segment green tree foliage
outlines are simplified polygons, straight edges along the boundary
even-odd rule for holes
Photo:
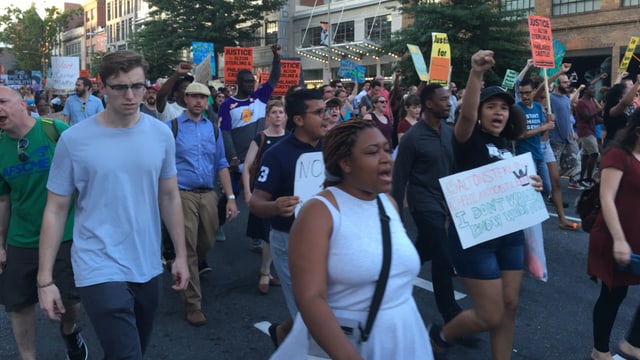
[[[394,34],[393,40],[385,47],[398,54],[406,54],[399,63],[408,84],[417,84],[419,80],[415,68],[406,48],[407,43],[420,46],[428,66],[432,44],[432,32],[447,33],[451,51],[451,62],[453,69],[451,79],[462,88],[467,79],[472,54],[481,49],[494,50],[496,65],[492,72],[485,75],[487,85],[500,85],[508,67],[519,71],[526,63],[526,59],[531,57],[529,45],[526,17],[524,12],[499,10],[499,1],[491,0],[454,0],[447,2],[441,2],[417,0],[400,0],[402,13],[411,19],[413,23]]]
[[[14,6],[4,8],[0,17],[0,41],[11,46],[11,50],[17,61],[17,68],[24,70],[44,70],[44,64],[50,64],[51,52],[60,45],[60,35],[71,18],[81,13],[81,9],[72,10],[64,12],[55,7],[46,8],[44,20],[37,12],[33,2],[30,8],[24,11]]]
[[[143,53],[150,66],[148,77],[153,80],[159,77],[170,75],[179,61],[184,60],[184,50],[190,51],[192,41],[210,42],[214,43],[216,53],[222,52],[225,46],[237,46],[242,39],[250,39],[258,28],[264,24],[265,14],[278,10],[287,0],[264,0],[260,1],[244,0],[209,0],[205,1],[179,0],[146,0],[155,9],[151,11],[149,19],[132,39],[134,48]]]

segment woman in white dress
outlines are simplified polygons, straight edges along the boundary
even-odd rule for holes
[[[400,220],[395,202],[385,194],[391,190],[392,170],[391,145],[371,121],[353,120],[340,124],[328,132],[324,141],[323,151],[328,187],[304,205],[296,219],[289,236],[289,255],[294,294],[299,311],[292,330],[271,359],[308,359],[310,345],[313,339],[326,354],[324,358],[341,359],[433,359],[428,334],[412,295],[412,283],[420,268],[419,258]],[[390,219],[391,257],[389,276],[380,307],[372,327],[368,341],[352,343],[342,330],[338,319],[356,320],[364,329],[383,260],[382,230],[377,199],[378,195]]]

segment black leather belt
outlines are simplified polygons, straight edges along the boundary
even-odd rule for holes
[[[186,191],[196,193],[207,193],[214,190],[211,188],[196,188],[188,190],[183,190]]]

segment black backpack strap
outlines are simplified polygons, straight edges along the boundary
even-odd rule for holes
[[[391,259],[391,244],[390,227],[389,225],[390,219],[385,210],[379,195],[377,195],[377,202],[381,224],[383,248],[383,260],[381,269],[372,300],[367,319],[364,329],[361,328],[361,341],[366,342],[367,341],[382,301],[385,291],[390,269]]]
[[[175,118],[171,120],[171,127],[174,138],[174,139],[177,138],[178,130],[178,123],[177,118]]]

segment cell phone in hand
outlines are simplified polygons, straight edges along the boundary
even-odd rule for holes
[[[632,253],[630,258],[630,262],[628,265],[624,265],[616,264],[616,268],[621,271],[630,272],[637,275],[640,275],[640,255],[638,254]]]

